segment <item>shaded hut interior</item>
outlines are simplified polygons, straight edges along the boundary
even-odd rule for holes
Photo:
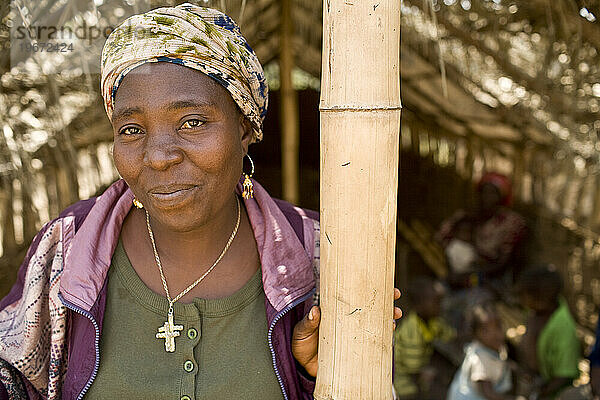
[[[474,185],[485,171],[498,171],[510,177],[514,186],[514,208],[526,217],[530,232],[526,254],[529,263],[548,262],[558,267],[566,281],[566,294],[587,345],[591,344],[600,305],[600,54],[600,2],[596,0],[512,0],[403,0],[401,16],[401,75],[402,115],[398,207],[397,282],[402,288],[410,277],[420,274],[442,275],[446,266],[441,251],[431,237],[441,222],[455,210],[473,205]],[[15,54],[15,24],[78,25],[116,26],[125,16],[159,6],[180,3],[172,1],[141,2],[109,0],[56,2],[24,1],[0,4],[0,214],[1,225],[0,297],[7,293],[29,242],[40,227],[72,202],[95,195],[119,177],[111,161],[112,129],[105,114],[99,92],[99,61],[103,38],[88,43],[78,38],[72,39],[78,51],[68,57],[47,53]],[[191,1],[223,10],[234,18],[265,67],[270,90],[269,110],[265,122],[264,141],[249,148],[256,165],[255,178],[275,197],[281,197],[288,182],[282,182],[281,119],[290,115],[281,115],[280,60],[282,37],[282,2],[270,0]],[[322,2],[317,0],[292,0],[292,34],[289,40],[295,66],[291,72],[297,103],[299,127],[298,204],[306,208],[319,209],[319,81],[321,65]]]

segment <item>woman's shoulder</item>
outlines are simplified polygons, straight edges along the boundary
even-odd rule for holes
[[[297,237],[306,245],[305,239],[309,239],[310,237],[306,238],[306,232],[309,236],[318,229],[319,214],[315,211],[297,206],[287,201],[271,196],[269,192],[257,181],[253,181],[254,185],[254,201],[259,207],[252,207],[254,214],[262,214],[262,218],[267,217],[276,219],[275,224],[283,223],[285,219],[293,229]],[[239,182],[236,191],[238,195],[242,192],[241,182]]]
[[[449,217],[443,220],[437,232],[435,233],[434,238],[440,243],[446,245],[449,240],[453,235],[454,228],[458,222],[468,217],[468,213],[463,209],[458,209]]]
[[[276,198],[272,198],[280,210],[287,216],[291,214],[297,214],[302,217],[314,220],[319,222],[319,212],[307,208],[303,208],[295,205],[287,201]]]
[[[526,221],[524,217],[518,212],[508,207],[504,206],[498,210],[496,214],[497,218],[500,218],[504,222],[509,223],[513,225],[526,225]]]
[[[58,216],[45,223],[32,240],[29,247],[22,264],[28,264],[33,255],[37,252],[40,246],[44,247],[49,242],[55,243],[53,237],[57,235],[61,237],[64,235],[60,231],[65,228],[77,230],[81,225],[94,205],[97,197],[87,199],[78,201],[64,209]],[[53,253],[45,250],[48,256]],[[66,219],[71,219],[68,223],[63,222]]]
[[[314,238],[314,232],[318,232],[320,228],[319,221],[319,213],[316,211],[296,206],[284,200],[273,198],[274,202],[281,211],[302,243],[306,243],[306,235],[309,231]]]
[[[24,286],[26,275],[31,279],[35,279],[32,274],[27,274],[32,259],[36,259],[40,265],[48,265],[49,269],[53,266],[50,261],[62,247],[57,245],[64,237],[67,231],[77,231],[89,213],[96,201],[96,197],[88,199],[81,200],[67,207],[56,217],[45,223],[32,240],[22,261],[17,276],[17,281],[13,289],[20,285]],[[20,297],[22,291],[18,290],[13,290],[0,301],[0,310]],[[43,263],[39,260],[45,260]],[[65,222],[66,219],[71,221]]]
[[[79,226],[83,221],[97,201],[97,197],[91,197],[91,198],[78,201],[71,205],[66,208],[59,214],[58,219],[68,217],[75,217],[76,224]]]

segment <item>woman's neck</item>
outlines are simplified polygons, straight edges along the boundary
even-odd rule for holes
[[[158,253],[168,284],[169,289],[173,296],[184,289],[213,265],[223,250],[233,231],[237,218],[237,202],[233,196],[231,205],[229,201],[223,210],[197,229],[184,232],[168,229],[160,224],[151,222]],[[232,294],[244,285],[260,265],[259,255],[249,218],[240,200],[240,223],[238,231],[230,247],[213,270],[202,283],[180,300],[187,303],[195,297],[210,298],[219,298]],[[163,289],[146,225],[145,212],[141,210],[133,210],[126,219],[121,234],[126,252],[135,270],[145,284],[157,294],[164,295]]]
[[[186,268],[191,265],[211,265],[221,253],[231,236],[235,227],[237,219],[237,206],[235,196],[232,196],[221,209],[202,224],[191,230],[181,231],[166,226],[150,216],[150,222],[159,256],[165,268]],[[240,200],[240,225],[249,225],[248,217]],[[143,222],[142,228],[146,229],[145,213],[140,212]],[[146,231],[147,243],[151,246],[149,236]]]

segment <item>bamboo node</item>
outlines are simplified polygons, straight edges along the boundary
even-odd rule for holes
[[[392,105],[393,106],[372,106],[368,107],[350,106],[352,107],[346,106],[336,106],[324,107],[322,106],[318,108],[322,112],[357,112],[380,111],[399,111],[402,109],[402,105],[400,104],[396,106]]]

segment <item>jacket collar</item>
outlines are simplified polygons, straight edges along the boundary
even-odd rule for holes
[[[132,207],[133,194],[123,179],[112,185],[99,197],[70,243],[63,243],[65,253],[64,268],[60,284],[60,292],[65,300],[86,311],[91,310],[104,284],[118,240],[123,222]],[[254,181],[254,199],[243,199],[254,234],[261,262],[263,285],[266,297],[276,310],[280,311],[288,305],[311,290],[315,282],[311,259],[286,218],[274,201],[261,185]],[[241,184],[237,185],[236,192],[241,194]]]
[[[311,259],[284,214],[267,192],[259,183],[253,180],[254,192],[254,198],[243,200],[252,226],[260,257],[263,276],[263,287],[267,298],[276,311],[280,311],[295,300],[309,292],[315,285],[315,278]],[[313,238],[312,222],[310,229],[305,229],[304,240],[312,246]],[[237,184],[237,192],[241,194],[241,184]]]

